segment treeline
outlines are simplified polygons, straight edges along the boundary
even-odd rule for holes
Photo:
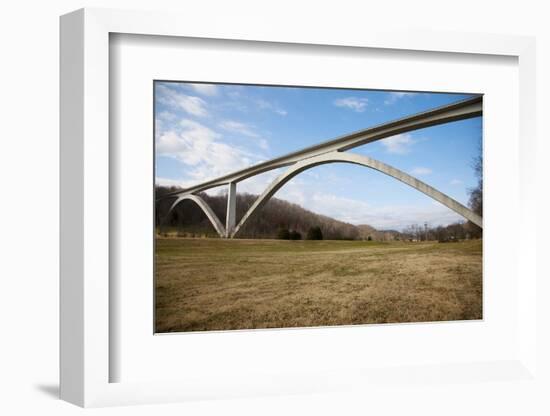
[[[403,240],[414,241],[431,241],[436,240],[440,242],[451,242],[469,239],[478,239],[482,237],[482,232],[481,228],[469,221],[467,222],[458,222],[445,226],[430,227],[414,224],[407,227],[400,233]]]
[[[408,226],[401,232],[394,230],[377,230],[369,225],[354,225],[309,211],[296,204],[272,197],[264,206],[251,217],[239,232],[238,237],[245,238],[313,239],[395,241],[435,241],[446,242],[482,238],[482,229],[470,222],[458,222],[445,226],[431,227],[415,224]],[[193,201],[183,201],[175,208],[169,218],[164,218],[174,199],[168,198],[157,204],[156,215],[156,226],[159,233],[177,233],[182,236],[197,237],[218,237],[216,231],[202,210]],[[205,193],[199,194],[211,208],[223,224],[225,224],[227,201],[227,194],[211,196]],[[236,219],[237,224],[257,198],[257,195],[245,194],[237,194]],[[157,198],[170,192],[176,191],[180,188],[159,186],[155,189]],[[481,203],[473,207],[477,212],[481,212]]]
[[[287,240],[302,240],[302,234],[298,231],[294,230],[290,230],[284,226],[280,227],[277,233],[277,238]],[[307,233],[306,238],[308,240],[322,240],[324,239],[322,231],[319,226],[313,226],[315,227],[310,227]]]
[[[282,229],[299,234],[293,234],[295,238],[303,238],[312,237],[311,230],[318,227],[323,239],[340,240],[354,240],[359,238],[359,229],[354,225],[336,220],[332,218],[311,212],[296,204],[275,198],[271,198],[262,208],[251,217],[237,235],[242,238],[278,238]],[[173,200],[168,198],[158,203],[156,211],[156,226],[159,231],[176,230],[182,235],[199,236],[216,236],[217,234],[207,217],[193,201],[182,201],[174,210],[170,217],[165,219],[166,214]],[[223,224],[225,224],[227,201],[227,195],[218,195],[212,196],[205,193],[199,194],[211,208]],[[257,195],[245,194],[237,194],[236,214],[237,224],[257,198]],[[156,191],[157,198],[170,192],[177,191],[177,187],[167,187],[157,186]],[[165,220],[161,225],[161,219]],[[319,234],[315,234],[316,239]]]

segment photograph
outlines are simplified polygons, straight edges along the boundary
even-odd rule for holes
[[[438,92],[283,85],[236,84],[178,80],[153,80],[154,146],[154,333],[269,329],[483,320],[483,95],[464,92]]]

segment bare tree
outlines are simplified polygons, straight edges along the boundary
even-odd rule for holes
[[[481,146],[478,155],[472,160],[472,166],[478,181],[476,186],[468,191],[470,195],[468,204],[473,211],[483,217],[483,162]],[[482,229],[470,221],[468,221],[466,225],[466,229],[471,238],[481,238],[482,234]]]

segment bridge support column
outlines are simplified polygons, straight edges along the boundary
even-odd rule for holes
[[[236,216],[236,182],[230,182],[228,186],[227,211],[225,232],[226,230],[226,238],[230,238],[234,228],[235,228]]]

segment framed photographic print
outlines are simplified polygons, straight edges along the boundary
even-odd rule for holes
[[[277,86],[154,81],[155,109],[155,333],[198,331],[482,319],[482,95]],[[320,142],[315,135],[332,135],[338,138]],[[424,182],[440,183],[446,194]],[[368,175],[364,167],[387,176]],[[449,196],[459,195],[462,203]],[[417,190],[424,196],[415,198]]]
[[[503,224],[515,218],[520,238],[534,229],[529,212],[534,155],[530,152],[534,99],[532,38],[444,34],[428,37],[421,33],[389,33],[373,29],[360,34],[281,31],[271,28],[236,36],[227,27],[205,28],[188,17],[165,14],[86,9],[61,17],[61,191],[62,220],[61,301],[61,396],[82,407],[280,394],[319,393],[335,391],[384,390],[383,385],[402,390],[412,383],[519,382],[532,378],[535,368],[535,273],[529,246],[508,244]]]

